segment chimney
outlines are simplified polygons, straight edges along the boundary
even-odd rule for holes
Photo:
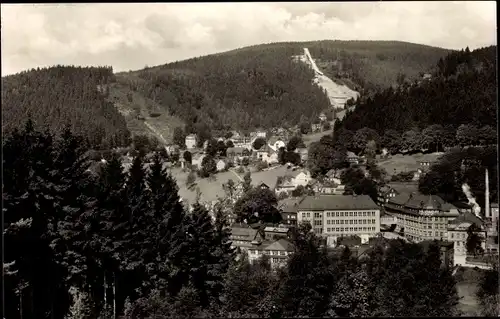
[[[489,181],[488,170],[486,167],[485,174],[485,189],[485,217],[488,218],[490,217],[490,207],[489,194]]]

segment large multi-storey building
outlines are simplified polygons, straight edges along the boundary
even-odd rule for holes
[[[305,222],[309,222],[312,226],[315,233],[326,237],[334,238],[351,235],[357,235],[361,237],[370,237],[380,232],[380,209],[370,197],[366,195],[318,195],[314,196],[308,196],[298,205],[297,214],[297,219],[298,223]]]
[[[462,256],[467,256],[467,248],[466,244],[468,236],[468,231],[469,227],[473,224],[479,229],[481,230],[478,235],[484,239],[486,239],[486,231],[484,226],[484,222],[473,214],[467,212],[462,214],[456,218],[450,221],[447,227],[447,240],[454,243],[454,251],[455,255]],[[481,245],[484,251],[485,247],[486,248],[484,240]]]
[[[417,242],[425,240],[443,239],[447,238],[447,226],[449,221],[458,217],[459,213],[458,209],[451,204],[447,203],[437,195],[424,195],[417,193],[402,193],[390,199],[385,205],[386,211],[397,217],[397,230],[403,232],[405,237],[409,239]]]

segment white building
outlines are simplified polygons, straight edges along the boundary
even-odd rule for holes
[[[315,233],[327,237],[336,238],[342,236],[357,235],[361,237],[371,237],[380,232],[380,209],[370,197],[366,195],[318,195],[314,196],[308,196],[298,205],[297,214],[298,225],[302,222],[309,222],[312,226]]]
[[[187,149],[191,149],[196,148],[197,142],[197,136],[195,134],[191,134],[187,136],[186,136],[185,140],[185,144]]]

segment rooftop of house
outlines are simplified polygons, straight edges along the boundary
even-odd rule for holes
[[[350,158],[352,157],[353,158],[357,158],[358,156],[354,153],[350,151],[347,151],[346,156]]]
[[[389,200],[389,204],[401,205],[407,208],[414,209],[439,210],[442,211],[448,211],[456,207],[451,204],[446,202],[440,197],[436,195],[425,195],[418,192],[413,192],[409,193],[401,193],[397,195]]]
[[[314,196],[309,196],[305,197],[303,201],[299,205],[298,210],[338,210],[342,209],[351,210],[359,210],[380,209],[371,198],[367,195],[316,195]]]
[[[461,213],[458,217],[453,219],[449,221],[448,225],[451,227],[462,226],[467,226],[464,224],[474,224],[479,227],[483,226],[484,225],[484,221],[479,218],[474,214],[470,212],[463,212],[465,213]]]
[[[268,226],[264,228],[265,233],[266,232],[271,232],[284,233],[284,234],[288,233],[289,229],[288,228],[280,227],[276,227]]]
[[[278,204],[278,209],[280,209],[284,212],[297,212],[298,204],[299,206],[300,202],[304,199],[304,197],[302,198],[287,198],[279,201]]]
[[[259,229],[255,229],[245,224],[239,223],[241,224],[233,224],[231,227],[231,236],[243,236],[248,238],[246,239],[251,241],[255,239],[257,235]]]
[[[283,238],[268,244],[262,247],[262,250],[273,251],[282,251],[293,252],[295,247],[294,246],[289,240]]]
[[[195,139],[197,137],[196,134],[190,134],[186,136],[186,139]]]
[[[498,206],[499,208],[498,203],[492,203],[491,202],[490,207],[494,208],[498,208]]]

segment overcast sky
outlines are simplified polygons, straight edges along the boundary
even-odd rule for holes
[[[249,45],[280,41],[300,41],[329,39],[350,40],[398,40],[456,49],[468,46],[472,49],[496,43],[496,1],[444,2],[426,2],[306,3],[176,3],[130,4],[71,4],[1,5],[1,35],[2,75],[10,74],[34,67],[61,64],[86,65],[112,65],[115,71],[123,71],[141,68],[237,48]]]

